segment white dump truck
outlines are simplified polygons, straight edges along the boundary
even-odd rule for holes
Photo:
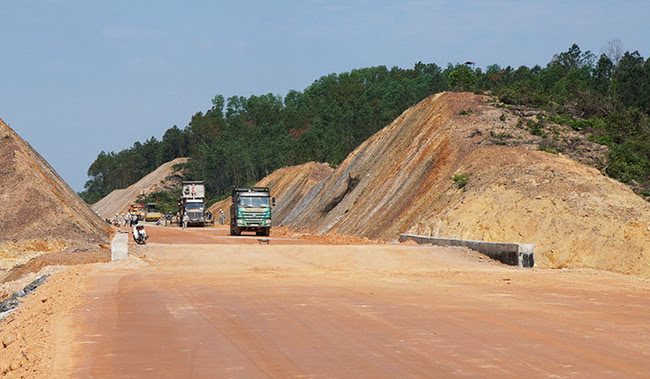
[[[205,188],[204,181],[184,181],[182,189],[181,198],[179,202],[179,212],[182,220],[183,215],[187,214],[189,219],[188,225],[202,226],[206,226],[208,222],[206,217],[205,202]]]

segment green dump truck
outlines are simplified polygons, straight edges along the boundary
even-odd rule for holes
[[[267,187],[235,187],[232,192],[232,201],[230,209],[230,235],[240,236],[243,231],[254,232],[259,236],[269,236],[271,227],[271,207],[275,205],[275,198],[271,198],[269,188]]]

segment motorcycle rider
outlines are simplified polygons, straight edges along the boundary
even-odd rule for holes
[[[148,237],[145,231],[144,226],[145,225],[139,225],[137,220],[134,221],[133,233],[133,237],[135,242],[139,244],[145,244]]]

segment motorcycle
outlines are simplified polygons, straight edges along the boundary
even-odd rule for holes
[[[146,241],[148,238],[143,225],[138,224],[136,220],[136,223],[133,228],[133,237],[134,241],[138,244],[146,244]]]

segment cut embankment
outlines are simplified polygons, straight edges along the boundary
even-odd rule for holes
[[[2,203],[0,210],[0,268],[7,270],[45,252],[62,251],[102,251],[109,242],[109,237],[112,231],[65,182],[56,172],[37,152],[6,124],[0,120],[0,192]]]
[[[281,223],[295,229],[308,229],[321,233],[339,233],[394,241],[402,233],[449,238],[535,244],[535,262],[541,267],[589,267],[650,277],[650,205],[624,185],[603,175],[596,169],[562,155],[537,151],[545,139],[520,129],[518,119],[506,110],[489,104],[487,97],[464,93],[443,93],[431,97],[406,111],[390,125],[378,132],[352,152],[333,174],[316,186],[282,216]],[[584,137],[577,144],[585,151],[601,151]],[[513,143],[503,143],[500,135],[519,136]],[[553,125],[559,136],[557,143],[561,143],[561,126]]]
[[[187,162],[187,158],[178,158],[163,164],[137,182],[125,189],[114,190],[96,203],[92,205],[92,209],[96,212],[104,219],[111,219],[117,214],[128,212],[130,206],[138,202],[138,196],[147,195],[154,192],[165,191],[172,189],[180,189],[182,184],[183,179],[181,174],[176,168],[177,165]]]

